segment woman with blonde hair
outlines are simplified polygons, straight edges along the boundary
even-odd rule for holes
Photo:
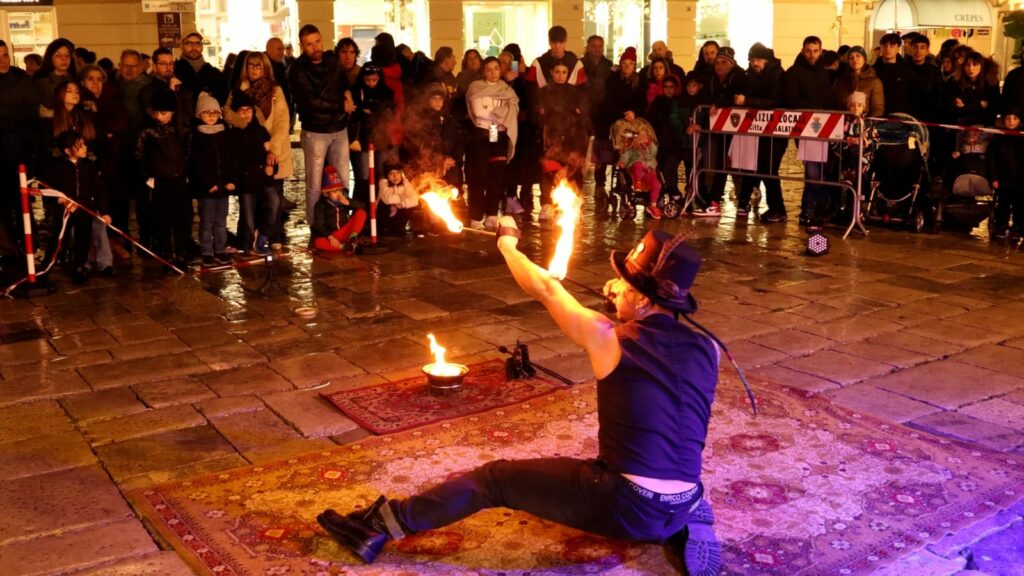
[[[235,66],[242,66],[235,89],[242,91],[253,100],[255,119],[270,133],[270,143],[266,165],[276,167],[272,186],[253,195],[240,194],[240,213],[238,234],[243,241],[242,250],[250,249],[249,241],[254,229],[258,229],[261,237],[257,239],[260,248],[266,248],[265,243],[280,244],[283,233],[279,224],[279,209],[284,192],[283,181],[294,173],[291,153],[289,113],[283,90],[276,83],[269,58],[263,52],[248,52],[243,62],[239,62]],[[232,106],[233,93],[228,97],[225,107],[225,122],[236,128],[244,127],[245,123]],[[263,208],[257,212],[256,199]],[[257,213],[261,215],[260,219],[255,218]]]

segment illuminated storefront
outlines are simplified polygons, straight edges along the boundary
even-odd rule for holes
[[[20,67],[24,67],[23,56],[32,53],[42,55],[47,45],[57,37],[57,19],[52,0],[21,0],[19,1],[0,1],[0,36],[8,43],[13,59],[12,63]]]

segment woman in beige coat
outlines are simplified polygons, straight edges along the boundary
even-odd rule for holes
[[[260,213],[269,212],[265,218],[255,219],[257,207],[246,210],[240,210],[239,237],[250,237],[240,229],[248,225],[249,232],[262,221],[275,222],[271,230],[260,230],[260,236],[277,245],[281,240],[279,209],[281,200],[284,196],[284,180],[293,175],[293,165],[290,138],[289,111],[282,89],[276,84],[269,58],[263,52],[248,52],[240,66],[244,66],[235,89],[245,92],[255,103],[254,112],[255,118],[270,134],[270,147],[267,157],[267,164],[277,168],[273,179],[277,202],[267,202]],[[224,110],[226,122],[236,128],[245,125],[231,106],[233,94],[229,94]]]
[[[868,117],[880,117],[884,112],[885,107],[883,85],[881,80],[877,77],[873,68],[867,64],[867,56],[865,50],[859,46],[855,46],[847,53],[848,69],[841,77],[837,79],[833,87],[833,92],[835,96],[836,109],[845,111],[847,98],[854,92],[862,92],[867,95],[866,111]]]

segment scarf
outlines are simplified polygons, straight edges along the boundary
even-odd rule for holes
[[[275,85],[268,77],[264,76],[254,81],[251,81],[246,92],[254,101],[265,119],[269,118],[272,110],[273,100]]]
[[[518,124],[519,100],[513,89],[502,80],[492,83],[482,80],[478,80],[469,85],[466,95],[470,116],[475,126],[486,129],[493,123],[505,128],[509,139],[508,160],[512,159],[518,134]]]
[[[200,124],[196,129],[201,133],[210,135],[219,133],[225,130],[226,126],[222,123],[219,123],[210,125],[206,124]]]
[[[204,56],[200,55],[200,57],[196,59],[190,59],[186,57],[183,57],[191,66],[196,73],[200,71],[205,64]]]

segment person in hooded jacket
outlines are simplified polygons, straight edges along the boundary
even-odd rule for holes
[[[770,110],[782,107],[783,88],[781,63],[775,56],[774,51],[760,43],[755,43],[748,52],[749,67],[746,76],[746,106],[753,108]],[[781,183],[777,178],[769,177],[751,176],[742,178],[737,189],[738,216],[743,216],[742,210],[752,210],[749,205],[752,191],[764,184],[768,211],[760,218],[765,223],[785,222],[787,218],[785,205],[783,201]],[[787,140],[779,138],[759,137],[757,147],[757,173],[778,176],[781,163],[788,144]]]
[[[861,92],[867,95],[867,116],[872,117],[880,117],[885,113],[886,105],[884,88],[871,65],[867,64],[867,52],[860,46],[855,46],[850,49],[847,57],[848,67],[844,75],[838,79],[833,87],[834,100],[832,108],[837,109],[845,109],[847,98],[854,92]]]

